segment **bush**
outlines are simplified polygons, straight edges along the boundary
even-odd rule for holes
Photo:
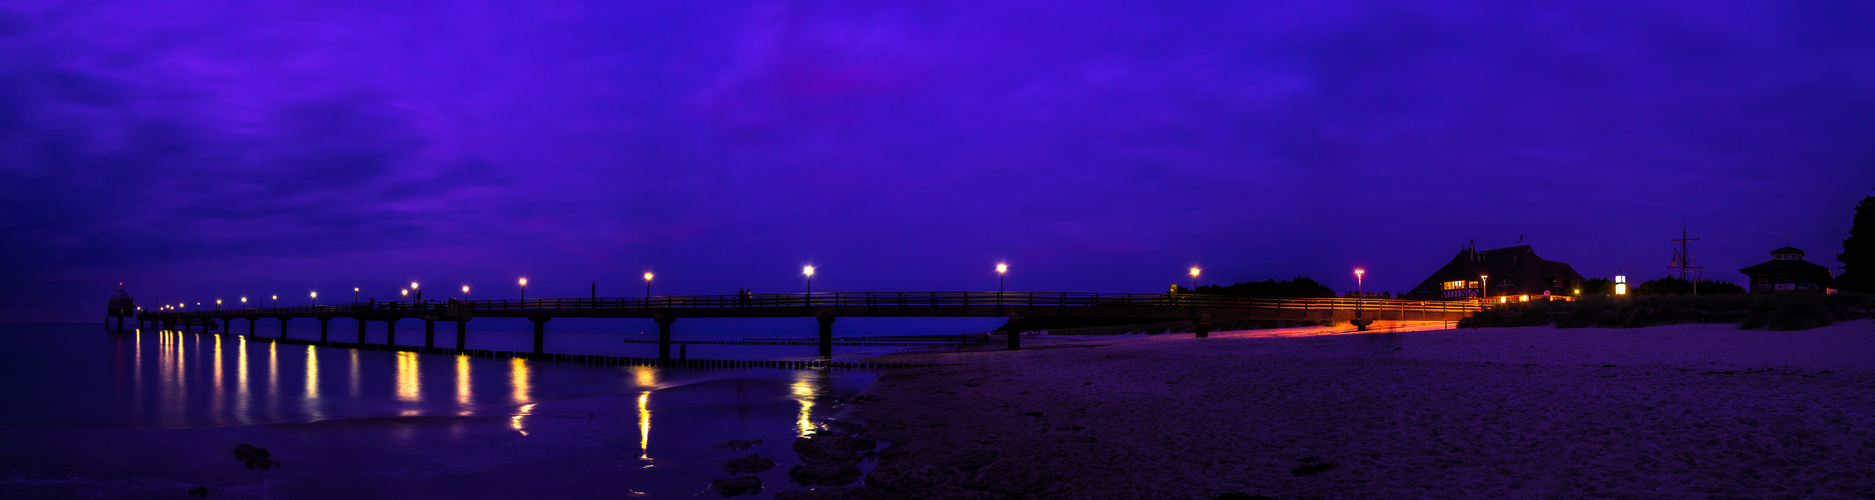
[[[1783,331],[1814,328],[1875,315],[1875,295],[1844,292],[1835,295],[1813,294],[1762,294],[1664,295],[1621,297],[1588,296],[1573,302],[1534,302],[1506,304],[1475,313],[1460,325],[1468,327],[1509,327],[1553,324],[1560,328],[1630,328],[1674,324],[1739,324],[1742,329],[1766,328]]]

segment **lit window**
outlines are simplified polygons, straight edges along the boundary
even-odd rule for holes
[[[1465,286],[1467,282],[1461,280],[1459,281],[1452,281],[1443,283],[1443,289],[1449,290],[1469,288]]]

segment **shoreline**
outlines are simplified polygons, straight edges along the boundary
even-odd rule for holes
[[[1216,332],[1207,340],[1184,334],[1025,341],[1025,350],[894,354],[882,358],[905,362],[934,360],[965,365],[888,371],[863,391],[877,401],[848,407],[837,418],[865,424],[858,432],[891,443],[861,488],[802,491],[791,498],[868,498],[921,494],[936,497],[1005,497],[1216,498],[1228,494],[1290,498],[1633,496],[1675,498],[1720,495],[1875,496],[1875,394],[1875,322],[1867,319],[1797,332],[1742,331],[1731,325],[1682,325],[1614,330],[1537,327],[1324,335],[1318,328]]]

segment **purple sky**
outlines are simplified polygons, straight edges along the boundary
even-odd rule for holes
[[[274,294],[348,299],[351,286],[383,299],[414,279],[439,292],[470,284],[481,299],[516,295],[515,277],[530,277],[530,296],[584,296],[594,280],[603,295],[640,295],[644,270],[657,272],[656,294],[800,292],[802,264],[817,264],[816,291],[994,290],[993,263],[1008,261],[1010,290],[1159,292],[1199,264],[1208,283],[1308,276],[1352,290],[1351,267],[1367,267],[1370,291],[1407,289],[1438,268],[1471,238],[1489,249],[1525,242],[1591,277],[1666,275],[1672,237],[1686,224],[1711,277],[1729,280],[1788,241],[1831,267],[1857,200],[1875,191],[1875,5],[1868,2],[1576,2],[1547,6],[1415,1],[1392,2],[921,2],[516,2],[10,2],[0,10],[0,321],[95,321],[120,280],[146,305],[159,293],[192,301]]]

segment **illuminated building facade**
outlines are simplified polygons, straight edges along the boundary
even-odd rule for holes
[[[1749,291],[1756,293],[1803,292],[1825,292],[1833,281],[1833,275],[1828,267],[1804,260],[1805,254],[1802,250],[1788,246],[1771,251],[1775,259],[1739,270],[1749,277]]]
[[[1585,279],[1567,263],[1545,260],[1536,255],[1529,244],[1491,250],[1477,250],[1474,245],[1461,249],[1453,259],[1409,292],[1400,296],[1407,300],[1479,300],[1487,296],[1493,303],[1539,300],[1573,300]]]

